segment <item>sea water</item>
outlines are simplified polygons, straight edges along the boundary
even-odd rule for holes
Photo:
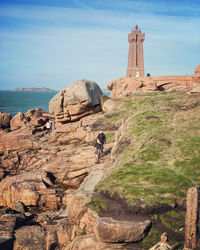
[[[21,112],[26,113],[28,110],[33,109],[40,108],[44,110],[48,111],[49,109],[48,105],[50,100],[57,92],[30,92],[24,91],[20,92],[10,91],[0,91],[0,110],[3,112],[9,113],[13,116],[19,112]]]
[[[13,116],[19,112],[21,112],[25,113],[29,110],[32,109],[40,108],[46,111],[49,111],[49,102],[54,95],[58,92],[32,92],[22,91],[18,92],[12,91],[0,91],[0,110],[3,112],[9,113]],[[104,92],[105,95],[109,95],[109,92]]]

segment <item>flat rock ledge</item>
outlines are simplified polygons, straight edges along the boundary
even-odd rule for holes
[[[142,240],[147,234],[151,227],[151,221],[147,220],[143,222],[139,222],[121,221],[115,220],[110,217],[99,217],[96,222],[95,231],[95,233],[97,237],[100,241],[107,242],[117,242],[115,243],[122,242],[134,242]]]

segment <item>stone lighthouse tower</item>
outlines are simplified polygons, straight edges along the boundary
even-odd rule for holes
[[[143,47],[143,43],[145,39],[145,33],[142,33],[141,30],[138,29],[138,25],[136,23],[135,29],[129,34],[128,35],[129,48],[128,61],[127,73],[127,77],[143,77],[144,75],[144,64]]]

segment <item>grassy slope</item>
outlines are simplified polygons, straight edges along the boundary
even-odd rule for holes
[[[111,172],[98,186],[98,190],[108,190],[111,192],[116,192],[122,196],[127,198],[131,201],[132,198],[139,198],[150,204],[157,202],[171,202],[176,198],[185,198],[187,188],[193,186],[200,185],[200,96],[190,95],[183,93],[154,93],[156,94],[134,95],[118,101],[118,108],[101,121],[103,128],[112,128],[112,126],[119,126],[122,118],[130,118],[123,129],[123,135],[116,148],[114,167]]]
[[[153,206],[157,203],[163,203],[174,204],[175,200],[182,201],[186,196],[186,192],[189,187],[200,185],[200,95],[189,95],[186,93],[160,93],[144,94],[133,95],[117,101],[117,108],[102,119],[96,122],[95,126],[104,130],[112,130],[113,127],[118,127],[122,124],[122,119],[128,121],[124,124],[122,135],[115,146],[113,167],[108,175],[101,181],[97,187],[97,191],[108,191],[111,193],[116,193],[122,197],[125,197],[130,205],[134,205],[138,199],[147,204]],[[159,240],[160,234],[153,226],[149,238],[150,242],[144,243],[150,246],[154,243]],[[179,214],[176,221],[181,220],[181,226],[177,225],[171,226],[175,231],[184,226],[183,214]],[[160,216],[163,224],[166,224],[164,217]],[[168,224],[170,221],[169,216],[167,218]],[[114,138],[112,134],[108,136]]]

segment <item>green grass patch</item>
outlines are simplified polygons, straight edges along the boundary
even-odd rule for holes
[[[115,141],[115,133],[106,133],[106,143],[110,143]]]
[[[160,215],[160,219],[163,225],[164,225],[169,229],[173,230],[174,232],[181,233],[184,237],[185,220],[185,212],[180,212],[170,211],[168,212]]]
[[[185,197],[185,193],[186,189],[192,185],[191,180],[173,171],[173,169],[162,166],[158,166],[154,164],[146,163],[138,164],[128,163],[122,167],[124,168],[119,168],[113,170],[110,174],[98,187],[99,190],[104,190],[104,187],[112,193],[117,192],[121,196],[130,199],[130,197],[139,198],[146,202],[147,204],[152,205],[157,202],[164,203],[171,203],[177,196],[182,198]]]
[[[147,237],[140,242],[138,246],[141,247],[143,248],[141,249],[148,249],[160,241],[161,232],[157,230],[154,224],[153,224],[151,229]]]
[[[148,204],[152,205],[158,202],[172,203],[176,199],[184,199],[188,188],[194,185],[200,185],[200,129],[198,129],[200,122],[198,118],[200,111],[200,106],[196,105],[198,102],[198,96],[174,92],[172,93],[148,93],[150,94],[139,93],[117,101],[116,109],[112,113],[106,114],[101,121],[102,125],[110,129],[121,125],[122,119],[125,121],[129,118],[125,124],[122,135],[116,145],[113,154],[115,161],[112,169],[109,174],[100,182],[97,188],[103,191],[107,190],[112,193],[116,193],[134,203],[134,198],[140,198]],[[107,136],[109,141],[113,141],[115,135],[111,134]]]
[[[93,196],[95,197],[92,198],[92,202],[88,205],[89,208],[96,211],[96,212],[100,212],[102,210],[100,209],[107,210],[107,206],[105,201],[102,199],[98,197]]]

